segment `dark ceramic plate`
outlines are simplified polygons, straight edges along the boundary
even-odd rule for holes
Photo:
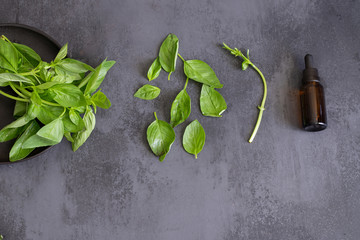
[[[33,49],[41,56],[42,60],[49,62],[55,58],[61,46],[56,41],[46,34],[39,30],[25,25],[15,24],[0,24],[0,35],[5,35],[9,40],[29,46]],[[15,101],[7,98],[0,95],[0,129],[13,121],[13,112]],[[11,148],[15,141],[16,140],[0,143],[0,164],[9,164],[11,163],[8,156]],[[50,147],[36,148],[30,155],[21,161],[29,159],[37,156],[49,148]],[[11,94],[11,89],[2,89]]]

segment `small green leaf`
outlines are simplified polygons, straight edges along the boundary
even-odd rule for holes
[[[16,118],[23,116],[26,112],[27,106],[28,108],[28,103],[26,102],[18,101],[17,100],[15,104],[13,116]]]
[[[11,149],[9,154],[9,158],[11,162],[17,161],[22,159],[29,155],[34,149],[35,148],[29,148],[27,149],[23,148],[23,144],[31,137],[35,135],[36,133],[40,128],[38,124],[34,119],[31,123],[22,134],[16,141]]]
[[[61,82],[53,81],[51,82],[47,82],[36,86],[35,85],[36,89],[43,90],[45,90],[52,87],[53,86],[58,85],[56,84],[61,84]]]
[[[177,95],[173,103],[172,102],[171,113],[171,119],[170,124],[173,128],[186,120],[189,116],[191,112],[191,101],[190,97],[186,91],[186,87],[188,82],[187,78],[184,89]]]
[[[17,137],[26,129],[27,125],[24,126],[16,128],[8,128],[4,127],[0,132],[0,142],[5,142],[13,139]]]
[[[11,71],[14,72],[18,69],[19,57],[18,51],[13,47],[11,43],[9,43],[4,40],[0,39],[0,67]]]
[[[68,132],[75,133],[80,131],[84,129],[85,125],[83,120],[80,116],[78,112],[77,112],[72,109],[75,112],[70,116],[70,111],[66,111],[66,112],[62,118],[64,126],[65,131]]]
[[[150,100],[154,99],[159,96],[161,90],[160,89],[160,88],[147,84],[136,90],[138,91],[134,94],[134,98],[135,97],[146,100]]]
[[[21,127],[25,125],[29,122],[31,121],[31,117],[30,119],[27,115],[24,115],[13,122],[4,127],[5,128],[17,128]]]
[[[57,55],[55,59],[54,60],[55,64],[56,63],[61,60],[65,58],[67,54],[68,48],[68,44],[66,43],[60,50]]]
[[[22,147],[25,149],[29,149],[38,147],[47,146],[51,146],[60,143],[63,137],[64,133],[64,126],[62,121],[60,117],[56,119],[43,127],[36,133],[37,134],[32,136],[24,142]]]
[[[100,107],[101,108],[106,109],[110,108],[111,104],[110,100],[108,99],[104,93],[100,90],[94,94],[91,98],[91,101],[96,104],[96,106]]]
[[[94,71],[94,69],[90,66],[80,61],[74,59],[68,58],[61,60],[57,63],[57,66],[59,66],[67,71],[74,73],[85,73],[89,71]]]
[[[65,132],[64,135],[69,142],[73,143],[74,141],[74,139],[72,137],[70,132]]]
[[[64,109],[63,107],[54,106],[46,105],[48,104],[44,104],[41,106],[41,110],[37,117],[40,121],[42,123],[45,125],[51,122],[56,119],[63,113]]]
[[[195,120],[187,126],[184,133],[183,140],[183,146],[186,151],[191,154],[194,154],[196,159],[197,159],[197,154],[201,152],[205,143],[205,139],[206,137],[204,129],[198,121],[199,120]]]
[[[42,102],[40,97],[36,91],[35,89],[32,93],[31,98],[30,97],[31,103],[30,101],[29,107],[27,111],[27,115],[30,119],[34,119],[35,118],[39,115],[41,110],[41,106]]]
[[[79,88],[74,85],[70,84],[57,84],[48,89],[48,90],[53,96],[54,101],[55,101],[59,104],[65,107],[74,107],[83,106],[87,105],[86,100],[83,93]]]
[[[221,88],[224,86],[220,82],[212,68],[206,63],[200,60],[188,60],[184,62],[184,71],[187,77],[195,81],[205,84],[214,88]]]
[[[34,50],[29,47],[28,46],[16,43],[12,43],[25,60],[23,61],[26,62],[26,61],[31,64],[32,67],[36,68],[41,61],[41,58]]]
[[[200,97],[200,107],[203,115],[205,116],[218,117],[222,117],[221,114],[227,109],[227,105],[224,98],[223,98],[221,94],[214,89],[204,84],[203,84]]]
[[[60,66],[55,66],[54,68],[56,75],[53,76],[51,80],[52,82],[57,81],[55,82],[66,83],[71,83],[74,81],[81,80],[82,78],[81,73],[77,73],[71,72],[66,70]]]
[[[172,145],[175,139],[175,133],[171,125],[164,121],[160,120],[157,119],[156,113],[154,113],[156,120],[150,124],[147,130],[147,139],[151,149],[156,156],[159,156],[159,160],[162,161],[164,160]]]
[[[154,61],[150,67],[148,71],[147,76],[149,80],[150,81],[151,81],[157,78],[159,75],[161,71],[161,65],[159,59],[159,57],[157,57]]]
[[[82,145],[84,144],[84,143],[88,138],[95,127],[95,125],[96,121],[95,116],[92,111],[91,107],[87,107],[85,114],[83,118],[84,123],[85,127],[82,131],[78,131],[80,132],[74,134],[73,137],[74,141],[72,145],[72,148],[74,152]]]
[[[249,63],[247,61],[243,61],[242,64],[242,70],[246,70],[248,67]]]
[[[34,85],[32,81],[29,79],[23,76],[17,74],[11,73],[0,73],[0,87],[8,86],[9,84],[9,82],[19,82],[26,83],[32,85]]]
[[[172,34],[169,34],[163,42],[160,48],[159,55],[159,60],[162,67],[166,72],[170,73],[169,76],[170,78],[170,74],[175,71],[177,57],[179,45],[179,41],[176,35]]]
[[[84,90],[85,95],[87,94],[91,94],[97,90],[101,84],[105,77],[107,73],[110,69],[116,62],[114,61],[108,61],[104,60],[95,70],[90,76],[87,84],[86,87],[85,92]]]

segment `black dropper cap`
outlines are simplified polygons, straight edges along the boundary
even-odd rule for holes
[[[313,59],[312,55],[308,54],[305,57],[305,68],[303,72],[303,80],[302,78],[303,83],[305,83],[311,81],[320,81],[319,75],[318,74],[318,70],[315,68],[313,68]]]

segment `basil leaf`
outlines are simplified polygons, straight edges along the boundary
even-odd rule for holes
[[[183,140],[183,146],[186,151],[191,154],[194,154],[196,159],[197,159],[197,154],[201,152],[205,143],[205,139],[206,137],[205,132],[202,126],[198,121],[199,120],[195,120],[187,126],[184,133]]]
[[[64,135],[69,142],[73,143],[74,141],[74,139],[72,137],[70,132],[65,132]]]
[[[92,111],[91,107],[87,107],[85,114],[83,118],[84,123],[85,127],[83,130],[78,132],[73,135],[73,138],[74,142],[72,143],[72,147],[74,152],[85,142],[90,135],[93,130],[95,126],[96,121],[95,116]]]
[[[68,48],[68,44],[66,43],[60,50],[54,60],[55,64],[56,63],[61,60],[65,58],[67,54]]]
[[[159,156],[159,160],[162,161],[164,160],[172,145],[175,139],[175,133],[171,125],[164,121],[160,120],[157,119],[156,113],[154,113],[156,120],[150,124],[148,128],[147,129],[147,139],[151,149],[156,156]]]
[[[25,149],[29,149],[38,147],[55,145],[56,144],[60,143],[63,137],[64,133],[64,126],[61,118],[58,118],[44,126],[34,135],[29,138],[24,142],[22,147]]]
[[[104,93],[100,90],[94,94],[91,98],[91,101],[96,104],[96,106],[100,107],[101,108],[106,109],[110,108],[111,104],[110,100],[108,99]]]
[[[23,76],[17,74],[11,73],[0,73],[0,87],[8,86],[9,84],[9,82],[19,82],[26,83],[32,85],[34,85],[32,81],[29,79]]]
[[[22,134],[16,141],[10,151],[9,156],[10,161],[13,162],[20,160],[24,158],[30,154],[34,149],[35,148],[31,148],[27,149],[23,148],[23,144],[31,137],[35,135],[36,133],[40,128],[38,124],[34,119]]]
[[[214,89],[204,84],[203,84],[200,97],[200,105],[201,111],[204,116],[218,117],[222,117],[221,114],[227,109],[227,105],[224,98],[223,98],[221,94]]]
[[[41,110],[41,106],[42,102],[40,97],[36,91],[35,89],[32,93],[31,98],[30,97],[31,103],[30,101],[29,107],[27,111],[27,116],[31,119],[32,119],[36,118],[39,114]]]
[[[75,73],[85,73],[89,71],[94,71],[94,69],[90,66],[80,61],[74,59],[68,58],[67,58],[58,62],[57,65],[61,67],[67,71]]]
[[[59,104],[65,107],[72,107],[83,106],[87,105],[86,100],[83,93],[79,88],[74,85],[70,84],[60,84],[53,86],[48,89],[48,90],[53,97],[54,101],[55,101]]]
[[[18,68],[19,58],[17,50],[9,43],[4,40],[0,40],[0,67],[4,68],[13,72],[16,72]]]
[[[184,89],[177,95],[173,103],[172,102],[171,113],[171,117],[170,124],[173,128],[186,120],[189,116],[191,112],[191,101],[190,97],[186,91],[187,83],[188,83],[188,79],[187,78]]]
[[[159,75],[161,71],[161,65],[159,59],[159,57],[157,57],[154,61],[150,67],[148,71],[147,76],[149,80],[150,81],[151,81],[157,78]]]
[[[20,54],[24,58],[23,62],[27,62],[33,67],[37,67],[41,60],[41,58],[34,50],[27,46],[22,44],[14,43],[13,44],[14,46]]]
[[[163,42],[160,48],[159,55],[159,60],[162,67],[166,72],[170,73],[168,78],[170,79],[170,74],[175,71],[177,57],[179,45],[179,41],[176,35],[173,34],[169,34],[165,40]]]
[[[5,142],[13,139],[17,137],[26,129],[27,125],[24,126],[16,128],[8,128],[4,127],[0,132],[0,142]]]
[[[56,119],[63,113],[64,109],[63,107],[53,106],[52,106],[44,104],[41,106],[41,110],[37,117],[40,121],[42,123],[45,125],[51,122]]]
[[[60,84],[61,84],[61,82],[53,81],[52,82],[48,82],[35,86],[37,89],[41,90],[45,90],[55,85]]]
[[[24,115],[26,112],[26,108],[27,110],[28,103],[20,101],[16,101],[14,109],[13,115],[16,119],[16,117],[20,117]]]
[[[160,89],[160,88],[147,84],[136,90],[138,91],[134,94],[134,98],[135,97],[146,100],[150,100],[154,99],[159,96],[161,90]]]
[[[83,79],[82,78],[82,76],[78,73],[70,72],[59,66],[55,66],[54,68],[56,75],[55,74],[51,80],[52,81],[54,81],[62,83],[71,83],[74,81]]]
[[[84,92],[86,96],[86,94],[90,94],[96,91],[97,90],[104,79],[106,75],[109,70],[116,62],[114,61],[108,61],[104,60],[95,70],[88,79],[89,79],[85,90]]]
[[[33,119],[30,118],[26,115],[24,115],[13,122],[4,127],[5,128],[17,128],[21,127],[25,125]]]
[[[83,119],[81,118],[79,113],[73,109],[71,108],[65,115],[63,119],[65,128],[66,131],[71,132],[77,132],[83,130],[84,126],[85,127]],[[69,119],[70,121],[70,122],[68,121]]]
[[[200,60],[188,60],[184,62],[184,71],[187,77],[195,81],[206,84],[212,87],[217,88],[221,88],[224,86],[220,82],[212,68],[206,63]]]

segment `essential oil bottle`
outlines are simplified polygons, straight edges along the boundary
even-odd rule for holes
[[[324,130],[327,126],[327,119],[325,101],[324,90],[321,84],[317,69],[313,67],[313,59],[312,55],[308,54],[305,57],[305,70],[303,71],[302,86],[300,91],[300,95],[302,114],[302,123],[304,130],[309,131],[319,131]]]

